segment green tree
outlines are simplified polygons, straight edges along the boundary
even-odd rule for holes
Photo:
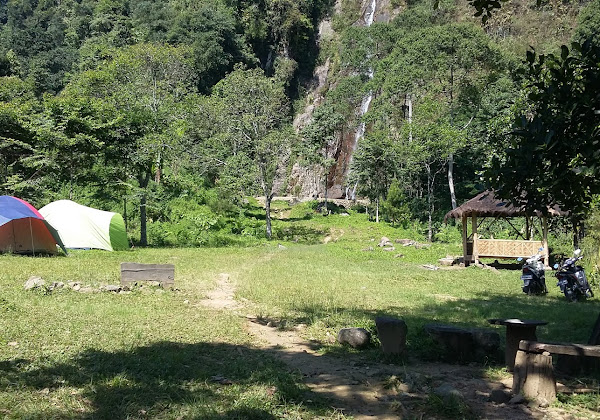
[[[188,97],[195,89],[189,49],[182,47],[175,47],[159,44],[138,44],[115,51],[114,57],[96,69],[83,72],[69,84],[62,95],[73,98],[82,97],[92,104],[94,116],[103,129],[99,134],[104,144],[102,151],[104,160],[120,168],[121,175],[117,178],[120,183],[131,185],[127,178],[136,179],[140,206],[140,242],[142,246],[147,245],[146,210],[149,184],[152,179],[159,185],[166,162],[177,155],[189,104]]]
[[[451,156],[464,146],[466,140],[464,131],[453,127],[449,120],[447,110],[444,106],[437,101],[427,97],[417,109],[416,116],[412,123],[408,124],[404,127],[401,153],[409,163],[410,167],[415,168],[422,167],[425,171],[425,194],[427,206],[428,240],[433,241],[433,219],[436,208],[436,185],[439,176],[446,168]]]
[[[597,46],[600,45],[600,0],[591,0],[580,12],[578,19],[578,23],[574,37],[573,37],[576,42],[582,43],[586,40]]]
[[[385,199],[388,190],[392,181],[397,175],[397,163],[399,159],[398,148],[393,139],[386,134],[388,133],[381,131],[370,132],[361,140],[360,145],[353,158],[351,176],[354,181],[358,183],[358,190],[360,194],[365,196],[375,203],[375,216],[376,222],[379,222],[379,210],[381,201]]]
[[[276,176],[281,169],[285,168],[284,156],[289,148],[292,133],[287,125],[290,111],[283,87],[275,78],[267,78],[261,69],[246,70],[238,68],[214,86],[213,96],[216,102],[215,110],[221,133],[219,137],[224,140],[223,145],[227,147],[230,156],[225,163],[225,167],[233,168],[236,172],[250,182],[257,181],[265,200],[266,234],[270,240],[272,233],[270,206],[275,193],[273,185]]]
[[[30,197],[34,189],[33,183],[37,173],[37,162],[39,155],[39,150],[32,127],[42,108],[40,104],[34,95],[33,86],[16,77],[0,77],[0,188],[3,194],[16,194],[26,198]]]
[[[385,219],[394,225],[399,224],[405,227],[410,219],[410,213],[405,196],[397,179],[394,179],[389,187],[386,199],[383,204],[382,208]]]
[[[571,212],[576,238],[578,227],[590,208],[593,196],[600,193],[600,150],[598,146],[600,139],[600,104],[597,91],[600,84],[600,46],[587,42],[582,45],[574,43],[571,50],[564,45],[560,55],[537,55],[533,50],[527,53],[528,104],[515,113],[511,131],[506,134],[509,146],[501,156],[495,158],[486,173],[487,180],[497,190],[499,195],[532,211],[556,204]]]

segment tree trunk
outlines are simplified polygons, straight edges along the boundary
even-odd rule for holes
[[[376,201],[376,223],[379,223],[379,198],[377,198]]]
[[[272,194],[266,194],[265,197],[265,205],[266,227],[266,234],[269,241],[272,237],[272,226],[270,212],[272,198]]]
[[[124,196],[123,201],[123,215],[125,230],[127,234],[128,226],[127,205],[127,200]]]
[[[155,182],[159,185],[161,181],[162,167],[162,154],[160,150],[157,154],[155,165],[156,165],[155,172]]]
[[[449,154],[448,169],[448,181],[452,208],[453,210],[457,208],[457,204],[455,192],[454,182],[453,178],[454,160],[453,154]]]
[[[146,212],[147,194],[147,188],[150,178],[150,173],[147,171],[144,175],[140,176],[139,181],[140,187],[142,190],[142,195],[140,199],[140,246],[144,247],[148,245],[147,238],[147,216]]]
[[[408,110],[408,114],[409,132],[409,142],[412,142],[413,138],[412,131],[412,120],[413,114],[412,99],[412,95],[408,94],[406,98]]]
[[[576,250],[580,247],[580,241],[582,238],[582,222],[574,218],[572,222],[573,226],[573,245]]]
[[[427,189],[428,189],[427,193],[428,213],[428,241],[432,243],[432,224],[433,202],[432,198],[433,194],[433,182],[430,165],[426,164],[427,176]]]
[[[324,207],[323,209],[325,214],[327,215],[328,213],[328,205],[327,207],[328,201],[328,172],[326,172],[325,175],[324,195]]]

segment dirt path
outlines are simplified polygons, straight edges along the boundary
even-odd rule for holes
[[[218,276],[216,288],[207,293],[207,298],[200,301],[200,305],[213,309],[228,309],[232,310],[240,308],[241,306],[235,299],[235,286],[230,280],[230,275],[226,273],[220,273]]]
[[[329,399],[332,405],[339,413],[359,420],[370,419],[439,419],[428,408],[427,399],[433,389],[444,387],[460,392],[468,409],[468,414],[485,419],[513,419],[518,420],[535,419],[544,420],[586,418],[600,418],[593,412],[580,413],[576,416],[558,408],[543,408],[521,404],[496,403],[489,401],[492,393],[509,393],[512,380],[496,381],[484,378],[480,366],[449,365],[438,363],[411,363],[406,366],[366,362],[357,355],[342,359],[337,357],[319,354],[316,350],[321,344],[302,338],[302,326],[287,330],[278,328],[275,324],[246,314],[248,320],[246,326],[248,332],[256,338],[256,345],[301,373],[307,386],[315,393]],[[222,272],[217,280],[217,285],[200,304],[215,310],[231,310],[240,313],[249,306],[235,300],[235,285],[228,274]]]

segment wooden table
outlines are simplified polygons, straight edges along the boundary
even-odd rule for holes
[[[509,371],[513,371],[515,363],[516,354],[521,340],[537,341],[536,332],[537,326],[549,324],[545,321],[535,320],[507,319],[501,319],[496,318],[492,319],[488,319],[488,323],[495,325],[502,325],[506,326],[506,337],[505,360],[506,365]]]

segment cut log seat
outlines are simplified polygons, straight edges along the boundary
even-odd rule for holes
[[[423,327],[431,338],[441,346],[443,350],[443,357],[446,361],[453,362],[465,363],[473,361],[483,361],[489,357],[495,357],[500,345],[500,337],[498,333],[492,330],[477,328],[465,328],[453,325],[435,324],[428,324]]]
[[[565,343],[546,343],[524,340],[520,340],[519,347],[515,360],[513,380],[513,393],[516,394],[522,392],[525,397],[542,402],[543,401],[550,403],[556,398],[556,384],[552,356],[559,355],[582,356],[600,358],[600,346],[592,345]]]

